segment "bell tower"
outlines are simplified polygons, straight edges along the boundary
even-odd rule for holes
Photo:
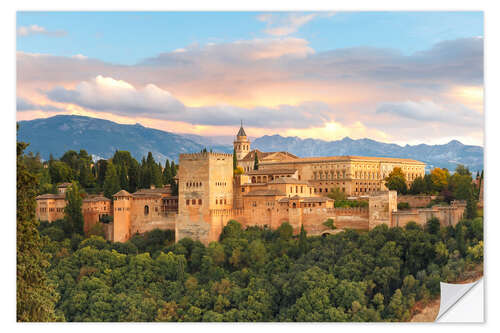
[[[241,126],[237,134],[236,139],[234,142],[234,149],[236,153],[236,156],[238,161],[244,158],[250,151],[250,143],[251,143],[248,139],[241,122]]]

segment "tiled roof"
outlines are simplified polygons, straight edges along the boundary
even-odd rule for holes
[[[276,190],[253,190],[255,191],[251,191],[246,194],[243,195],[245,196],[282,196],[285,194],[280,191]]]
[[[325,161],[351,161],[355,160],[366,161],[378,161],[391,163],[409,163],[420,164],[424,165],[425,163],[417,160],[411,159],[398,158],[388,157],[375,157],[355,156],[351,156],[348,155],[344,156],[337,156],[315,157],[309,157],[294,159],[285,160],[277,162],[268,162],[265,164],[294,163],[316,162]]]
[[[242,126],[241,126],[237,135],[238,136],[246,136],[246,134]]]
[[[132,194],[132,196],[136,198],[140,198],[151,197],[156,198],[160,198],[163,196],[159,193],[136,193],[138,192]]]
[[[263,158],[273,153],[274,152],[261,152],[261,151],[257,149],[253,149],[255,150],[250,151],[246,156],[242,158],[242,161],[253,161],[255,158],[255,154],[257,154],[258,160],[261,161],[262,159]]]
[[[328,198],[322,197],[303,197],[295,196],[291,198],[288,197],[282,198],[278,201],[282,203],[291,201],[289,200],[291,199],[299,199],[300,201],[307,202],[324,202],[331,201],[333,200]]]
[[[264,175],[283,174],[293,174],[298,170],[294,169],[261,169],[259,170],[252,170],[247,172],[248,175]]]
[[[322,202],[333,201],[332,199],[324,197],[306,197],[302,199],[304,200],[302,201],[307,202]]]
[[[133,193],[133,195],[138,194],[152,194],[150,193],[157,194],[171,194],[172,192],[172,191],[169,185],[168,187],[164,187],[151,189],[140,189],[137,191]]]
[[[305,180],[299,180],[295,178],[289,177],[278,177],[280,178],[275,178],[275,179],[269,182],[269,184],[302,184],[309,185],[309,182]]]
[[[91,202],[106,201],[110,201],[112,200],[101,195],[92,195],[85,198],[82,200],[85,202]]]
[[[65,194],[51,194],[50,193],[46,194],[40,195],[36,197],[36,200],[43,199],[65,199]]]
[[[128,191],[121,189],[123,190],[121,190],[113,195],[114,196],[119,197],[132,196]]]

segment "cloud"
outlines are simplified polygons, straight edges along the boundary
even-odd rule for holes
[[[242,118],[249,126],[273,128],[277,127],[306,128],[320,125],[330,119],[331,110],[325,103],[315,102],[304,102],[297,106],[281,105],[275,108],[264,107],[246,108],[241,108],[228,105],[218,105],[198,107],[187,107],[170,93],[152,84],[147,85],[141,89],[137,89],[128,82],[107,77],[99,76],[90,81],[82,82],[73,89],[58,87],[46,93],[47,97],[53,101],[61,103],[69,103],[98,111],[112,112],[121,115],[138,117],[143,116],[173,121],[179,121],[199,125],[223,126],[228,125],[236,126]]]
[[[76,59],[83,60],[88,59],[88,57],[84,55],[80,54],[76,54],[76,55],[71,56],[71,58]]]
[[[176,113],[184,110],[184,105],[170,94],[170,93],[159,88],[153,84],[149,84],[142,89],[138,90],[127,82],[100,75],[90,81],[80,82],[75,89],[67,89],[59,87],[47,92],[47,97],[56,102],[69,103],[99,111],[110,111],[123,112],[127,114],[150,114],[151,116],[160,115],[167,113]]]
[[[258,20],[267,24],[267,28],[264,30],[267,34],[280,37],[289,35],[297,31],[301,27],[312,20],[319,15],[315,13],[307,14],[289,13],[291,14],[273,14],[267,13],[256,16]]]
[[[17,52],[17,88],[20,96],[49,97],[53,100],[133,118],[140,114],[143,118],[160,119],[212,126],[239,124],[239,119],[248,117],[254,128],[322,128],[332,120],[351,131],[357,121],[367,127],[367,136],[371,130],[390,133],[392,140],[417,137],[425,131],[428,139],[453,136],[458,125],[464,137],[469,134],[482,143],[482,117],[473,115],[482,113],[483,67],[483,40],[479,38],[466,38],[440,42],[427,50],[408,55],[393,49],[366,47],[341,48],[323,52],[314,52],[306,39],[286,37],[248,40],[207,45],[189,45],[179,51],[163,53],[133,65],[117,65],[90,58],[76,58]],[[122,80],[134,90],[119,87],[118,98],[111,98],[109,89],[95,82],[98,75],[118,81]],[[149,102],[140,104],[138,100],[146,98]],[[162,102],[153,103],[152,95]]]
[[[36,25],[24,26],[20,26],[17,30],[17,35],[21,37],[24,37],[32,35],[42,35],[54,37],[62,37],[68,34],[67,33],[67,32],[63,30],[51,31],[46,30],[46,28],[39,26],[35,24]]]
[[[376,112],[378,114],[387,114],[420,122],[434,122],[458,125],[468,127],[479,127],[483,126],[483,118],[481,114],[465,107],[462,105],[439,105],[431,101],[424,101],[426,100],[418,102],[412,101],[385,103],[378,105]]]
[[[16,100],[16,109],[18,112],[29,111],[39,110],[46,111],[64,111],[64,110],[58,107],[50,105],[44,105],[36,104],[28,100],[21,97],[17,97]]]

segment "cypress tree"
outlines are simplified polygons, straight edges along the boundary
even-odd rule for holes
[[[170,163],[168,159],[166,159],[165,166],[163,172],[163,183],[166,184],[170,184],[172,179],[171,169],[170,167]]]
[[[171,164],[171,173],[172,177],[175,177],[177,173],[177,168],[175,163],[172,159]]]
[[[82,198],[80,194],[80,189],[77,183],[73,182],[72,186],[66,193],[66,198],[67,204],[64,210],[65,215],[64,218],[66,227],[69,234],[76,233],[83,235],[83,227],[84,223],[82,211],[81,207],[82,205]]]
[[[303,225],[302,224],[299,236],[299,249],[301,254],[305,254],[307,251],[307,235]]]
[[[137,162],[138,161],[133,160],[130,166],[129,171],[129,184],[128,189],[129,187],[129,192],[136,192],[139,185],[139,166]]]
[[[16,226],[17,231],[16,238],[16,256],[17,260],[16,273],[16,317],[18,322],[36,322],[55,321],[63,318],[57,318],[54,309],[59,296],[49,281],[45,270],[49,265],[47,256],[41,250],[42,246],[40,237],[37,228],[38,224],[35,213],[36,203],[35,199],[37,184],[36,176],[29,172],[22,158],[28,144],[21,142],[17,142],[17,203]]]
[[[254,153],[254,170],[258,170],[259,166],[259,162],[256,150]]]
[[[237,158],[235,148],[233,150],[233,170],[235,170],[237,166]]]
[[[112,198],[112,195],[120,191],[120,184],[118,175],[115,167],[112,163],[108,163],[106,175],[103,187],[104,189],[104,195],[109,198]]]

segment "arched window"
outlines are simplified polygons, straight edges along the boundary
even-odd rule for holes
[[[191,203],[194,205],[196,204],[196,200],[194,199],[193,198]]]
[[[292,205],[292,208],[296,208],[296,204],[295,201]]]
[[[146,205],[144,207],[144,214],[146,217],[149,213],[149,207],[150,206]]]
[[[189,205],[189,199],[186,200],[186,205]]]
[[[198,205],[201,205],[202,203],[202,199],[198,199]]]

